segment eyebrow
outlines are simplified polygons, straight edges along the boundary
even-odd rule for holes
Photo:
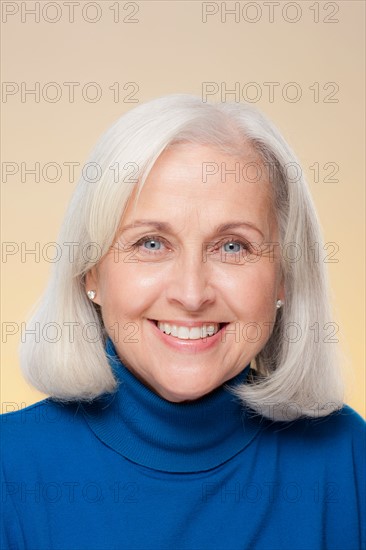
[[[121,227],[120,230],[120,234],[130,229],[139,227],[144,226],[154,227],[158,231],[168,232],[173,233],[173,228],[169,223],[152,220],[144,219],[136,220],[132,223]],[[218,233],[223,233],[232,229],[244,227],[254,230],[259,233],[264,240],[264,235],[260,229],[254,224],[250,222],[244,221],[233,221],[233,222],[221,224],[217,226],[214,230]]]

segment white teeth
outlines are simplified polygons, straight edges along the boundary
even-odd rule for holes
[[[208,325],[206,328],[207,334],[208,336],[212,336],[215,332],[215,328],[214,325]]]
[[[167,323],[158,322],[157,325],[159,329],[165,333],[178,338],[186,340],[188,339],[195,340],[209,336],[212,336],[219,331],[219,324],[213,324],[203,325],[196,327],[191,327],[191,328],[184,326],[171,325]]]
[[[189,339],[190,335],[190,329],[187,327],[179,326],[177,332],[177,337],[181,339]]]
[[[192,339],[200,339],[202,336],[202,329],[199,327],[193,327],[189,329],[189,338]]]

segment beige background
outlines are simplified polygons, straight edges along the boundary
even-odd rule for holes
[[[338,262],[328,264],[340,339],[349,381],[347,402],[365,416],[364,342],[364,130],[364,71],[365,5],[363,1],[316,2],[239,2],[240,13],[222,22],[221,1],[204,6],[198,1],[85,2],[80,0],[71,23],[69,8],[62,2],[40,2],[40,21],[26,11],[35,8],[35,2],[2,2],[2,86],[32,89],[38,81],[41,92],[38,103],[31,94],[22,98],[20,92],[2,96],[2,163],[15,162],[19,173],[2,180],[2,241],[16,243],[20,252],[2,259],[2,399],[4,412],[29,405],[45,397],[28,386],[20,372],[17,354],[19,334],[7,335],[8,327],[19,328],[45,286],[52,264],[42,257],[46,244],[55,240],[68,202],[75,185],[70,179],[65,162],[84,163],[91,148],[101,133],[119,116],[135,105],[124,100],[133,87],[122,88],[129,82],[137,83],[138,91],[134,97],[140,102],[172,92],[187,92],[201,95],[202,82],[216,82],[218,88],[232,89],[237,81],[242,94],[251,100],[256,89],[263,93],[256,105],[274,120],[296,152],[306,171],[327,242],[336,243],[339,249],[335,256]],[[21,163],[30,168],[37,161],[42,167],[50,162],[59,163],[63,175],[58,182],[46,181],[56,175],[52,168],[37,184],[32,175],[22,174]],[[103,95],[98,102],[91,102],[93,88],[85,85],[96,82]],[[51,102],[55,89],[46,85],[55,81],[61,90],[60,101]],[[40,255],[21,257],[22,246],[32,250],[39,245]],[[76,82],[74,103],[69,101],[68,87],[63,82]],[[285,87],[293,81],[302,95],[297,102],[291,102],[296,87]],[[333,166],[326,163],[335,163],[339,168],[334,181],[328,181]],[[220,10],[202,22],[203,9]],[[279,82],[270,101],[268,82]],[[110,86],[120,87],[120,99],[116,102]],[[319,163],[319,178],[314,178],[314,163]],[[227,9],[235,7],[235,2],[226,2]],[[120,22],[114,22],[118,5]],[[246,86],[254,81],[256,88]],[[99,21],[90,23],[99,14]],[[75,170],[76,180],[81,167]]]

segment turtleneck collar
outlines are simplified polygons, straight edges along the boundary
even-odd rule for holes
[[[118,390],[113,394],[106,394],[89,404],[83,406],[83,411],[87,422],[97,437],[115,451],[132,461],[153,469],[169,472],[191,472],[208,470],[225,462],[249,445],[260,429],[259,422],[247,414],[243,405],[224,385],[233,386],[245,383],[250,369],[249,365],[238,375],[208,394],[196,400],[179,403],[170,402],[157,394],[144,384],[120,361],[112,341],[108,339],[106,345],[106,353],[112,369],[119,383]]]

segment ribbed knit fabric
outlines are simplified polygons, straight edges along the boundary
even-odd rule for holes
[[[229,392],[222,387],[202,398],[192,402],[172,403],[160,397],[141,382],[120,362],[111,340],[108,339],[106,349],[109,361],[121,385],[118,393],[90,406],[84,406],[86,420],[97,437],[104,443],[125,457],[141,465],[167,472],[191,472],[208,470],[224,463],[246,447],[256,435],[259,430],[259,424],[244,415],[243,409]],[[231,387],[245,382],[250,369],[249,364],[241,373],[227,383]]]
[[[346,404],[339,412],[322,419],[275,423],[249,413],[224,385],[194,402],[172,403],[157,395],[136,378],[119,360],[110,339],[105,350],[119,382],[118,392],[106,395],[90,404],[62,404],[46,399],[22,410],[2,415],[3,448],[2,511],[2,534],[1,549],[56,550],[356,550],[365,548],[366,532],[366,422]],[[249,365],[226,385],[231,386],[248,382]]]

